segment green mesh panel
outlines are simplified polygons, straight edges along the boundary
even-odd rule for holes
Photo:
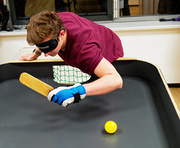
[[[90,79],[91,76],[82,72],[80,69],[70,66],[66,65],[61,66],[57,65],[59,66],[54,65],[53,68],[53,74],[54,78],[53,80],[58,83],[65,84],[70,84],[81,83],[86,81]]]

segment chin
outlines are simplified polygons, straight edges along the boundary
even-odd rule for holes
[[[57,56],[55,55],[49,55],[52,57]]]
[[[51,56],[53,57],[57,55],[58,54],[52,54]]]

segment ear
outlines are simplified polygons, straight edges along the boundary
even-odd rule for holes
[[[59,36],[64,36],[65,32],[64,30],[61,30],[59,34]]]
[[[58,36],[59,40],[62,40],[64,38],[65,32],[64,30],[61,30],[59,34],[59,38]]]

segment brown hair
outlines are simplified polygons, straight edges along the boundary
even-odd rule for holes
[[[60,18],[54,11],[45,10],[35,15],[30,18],[30,22],[27,27],[27,40],[28,44],[33,45],[39,44],[43,42],[47,37],[51,37],[53,39],[57,39],[59,34],[61,30],[66,30],[66,29],[62,22]]]

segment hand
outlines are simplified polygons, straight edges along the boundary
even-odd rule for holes
[[[52,101],[58,104],[64,106],[62,107],[67,107],[68,105],[72,103],[76,103],[80,101],[80,100],[85,98],[86,94],[86,91],[84,87],[80,84],[76,84],[70,87],[59,87],[51,91],[50,92],[48,95],[47,99],[50,101]]]
[[[22,56],[19,60],[22,61],[32,61],[37,59],[38,57],[39,56],[35,53],[30,53],[32,54],[27,54]]]

